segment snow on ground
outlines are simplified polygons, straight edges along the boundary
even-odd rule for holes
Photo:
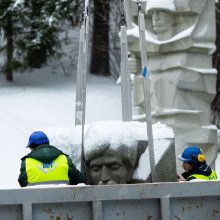
[[[17,180],[21,162],[20,158],[30,152],[26,147],[29,136],[33,131],[43,128],[51,128],[48,136],[57,134],[66,130],[67,134],[75,122],[75,100],[76,78],[76,68],[71,67],[70,60],[63,60],[52,63],[41,69],[32,71],[31,73],[15,74],[13,83],[6,82],[4,76],[0,73],[0,139],[1,143],[0,147],[1,151],[0,160],[1,174],[0,189],[5,188],[14,188],[19,187]],[[107,120],[121,120],[121,89],[112,78],[89,75],[87,84],[86,123]],[[75,46],[67,45],[66,48],[72,56],[72,60],[77,60],[78,42]],[[220,155],[218,155],[216,166],[217,173],[220,177]],[[78,34],[73,34],[74,42],[77,42]],[[65,75],[61,64],[65,65]],[[0,55],[0,63],[2,63],[2,58]],[[64,135],[63,138],[70,138]],[[52,128],[56,127],[56,132]],[[73,134],[73,138],[77,136]],[[54,139],[54,142],[59,141]]]
[[[32,73],[16,74],[14,83],[5,82],[4,76],[0,75],[0,104],[1,108],[0,113],[0,131],[1,145],[0,166],[2,171],[0,188],[12,188],[19,187],[17,180],[19,174],[20,164],[20,158],[30,151],[24,147],[26,147],[29,135],[34,131],[44,127],[59,127],[60,129],[70,127],[74,125],[75,106],[75,86],[76,78],[75,73],[68,77],[64,76],[63,72],[58,67],[54,68],[49,66]],[[121,112],[120,87],[110,78],[99,77],[90,75],[88,76],[86,123],[105,120],[121,120]],[[216,166],[217,172],[220,177],[220,155],[218,155]]]
[[[76,78],[75,73],[68,77],[65,76],[60,68],[52,66],[48,66],[32,73],[16,74],[14,83],[6,82],[2,74],[0,77],[0,104],[1,108],[0,113],[0,131],[1,145],[0,166],[2,171],[0,188],[12,188],[19,187],[17,180],[19,174],[20,164],[20,158],[30,151],[26,148],[29,135],[34,131],[44,127],[58,127],[61,129],[74,126],[75,104],[75,86]],[[86,123],[105,120],[121,120],[121,112],[120,87],[110,78],[99,77],[90,75],[88,76]],[[220,177],[220,155],[218,155],[216,166],[217,173]]]
[[[69,127],[74,125],[75,119],[75,90],[76,78],[75,73],[68,77],[65,76],[61,68],[55,64],[30,73],[18,74],[15,75],[14,83],[6,82],[3,75],[0,75],[0,104],[1,108],[0,113],[0,128],[1,146],[0,165],[2,172],[0,184],[0,188],[9,188],[18,187],[17,179],[19,174],[20,164],[20,158],[29,152],[25,147],[27,143],[30,133],[43,127]],[[120,87],[110,78],[100,77],[89,75],[88,79],[87,98],[87,102],[86,123],[102,120],[121,120]]]

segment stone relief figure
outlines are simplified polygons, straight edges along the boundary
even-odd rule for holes
[[[208,11],[213,10],[212,2],[211,4],[209,0],[198,0],[198,4],[191,0],[146,0],[142,1],[145,11],[146,33],[147,48],[148,52],[154,52],[156,53],[188,50],[208,52],[212,52],[216,49],[213,43],[215,36],[213,36],[215,29],[214,25],[210,26],[214,18],[214,13],[207,16]],[[134,0],[130,0],[130,8],[129,12],[133,18],[132,23],[128,23],[128,40],[130,44],[131,52],[136,53],[139,48],[134,45],[134,41],[138,41],[137,11]],[[203,30],[201,33],[201,27]]]
[[[172,1],[166,1],[166,4],[162,5],[157,3],[159,2],[155,1],[151,1],[153,0],[149,1],[148,2],[146,9],[146,12],[151,15],[152,21],[152,28],[155,35],[154,37],[160,41],[164,41],[169,39],[173,37],[174,33],[173,26],[175,21],[174,16],[175,11],[176,13],[176,8],[174,2]]]
[[[111,148],[110,144],[103,144],[97,149],[87,154],[86,155],[86,164],[88,167],[88,174],[90,180],[90,184],[95,185],[102,185],[123,184],[130,183],[134,172],[135,167],[135,163],[137,155],[136,154],[136,150],[132,150],[129,154],[129,148],[125,145],[121,145],[116,149]]]
[[[153,121],[159,121],[173,127],[175,136],[176,154],[180,154],[184,146],[191,144],[195,144],[202,148],[206,154],[209,163],[213,163],[216,156],[216,128],[210,125],[210,105],[215,93],[216,70],[212,68],[212,54],[215,49],[215,13],[214,0],[146,0],[142,2],[145,10],[146,42],[147,47],[148,67],[150,73],[151,87],[151,100]],[[144,111],[143,81],[141,74],[140,56],[138,36],[137,9],[135,11],[135,1],[130,0],[130,11],[132,23],[128,25],[128,48],[131,54],[130,63],[130,71],[135,74],[133,96],[134,104],[138,109],[138,115],[136,119],[141,120],[145,120]]]
[[[84,145],[84,160],[86,167],[86,171],[88,180],[88,184],[97,185],[122,184],[142,183],[150,181],[150,166],[148,145],[147,136],[146,123],[135,121],[126,122],[118,121],[98,121],[90,124],[85,124],[84,130],[85,134]],[[157,182],[176,182],[175,152],[173,129],[161,123],[157,123],[153,124],[154,140],[155,163],[156,165]],[[77,168],[80,169],[81,165],[82,126],[78,125],[79,126],[62,128],[54,127],[43,128],[43,131],[47,133],[50,139],[50,143],[70,156]]]
[[[127,184],[149,182],[150,171],[149,152],[147,146],[147,137],[146,124],[139,122],[104,121],[102,122],[97,122],[89,126],[85,139],[85,149],[84,154],[86,169],[88,180],[88,184],[95,185]],[[153,126],[154,131],[159,134],[155,138],[155,152],[159,152],[156,156],[156,172],[159,177],[155,180],[160,182],[169,181],[175,181],[176,179],[175,152],[173,134],[172,129],[160,124]],[[168,161],[171,166],[167,165],[165,171],[163,164]]]
[[[84,156],[87,169],[87,175],[89,180],[89,184],[96,185],[100,185],[123,184],[128,183],[131,181],[134,171],[137,166],[138,147],[138,143],[129,127],[126,129],[126,124],[119,122],[113,123],[115,122],[108,121],[103,122],[97,122],[90,126],[85,137],[85,151]]]

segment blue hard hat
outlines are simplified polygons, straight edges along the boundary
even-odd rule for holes
[[[30,135],[27,147],[29,147],[34,144],[39,145],[44,143],[48,143],[49,145],[49,140],[47,136],[44,132],[40,131],[36,131],[34,132]]]
[[[184,162],[191,163],[203,162],[205,161],[205,157],[201,150],[196,146],[190,146],[186,148],[181,155],[178,156],[178,159]]]

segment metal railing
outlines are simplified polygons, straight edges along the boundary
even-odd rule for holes
[[[0,190],[0,219],[20,220],[45,220],[43,219],[60,220],[125,220],[185,220],[189,219],[198,220],[215,220],[220,219],[220,181],[208,181],[206,182],[168,183],[134,184],[130,185],[98,186],[70,186],[51,188],[45,186],[45,188],[28,188],[18,189]]]

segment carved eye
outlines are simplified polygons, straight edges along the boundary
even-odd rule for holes
[[[114,164],[110,166],[111,170],[118,170],[120,167],[120,165],[118,164]]]
[[[97,172],[101,170],[101,166],[92,166],[91,169],[92,171]]]

